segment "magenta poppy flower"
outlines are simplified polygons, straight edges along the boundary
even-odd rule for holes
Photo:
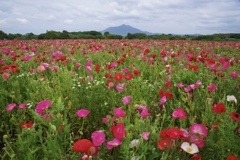
[[[81,63],[77,62],[76,64],[76,68],[80,68],[81,67]]]
[[[126,117],[126,115],[122,108],[115,108],[117,109],[113,109],[115,110],[113,111],[115,115],[119,118],[124,117]]]
[[[149,111],[148,113],[148,109],[143,109],[141,113],[140,112],[140,117],[143,118],[150,116]]]
[[[123,103],[127,105],[130,103],[131,97],[132,96],[125,96],[122,100]]]
[[[163,96],[160,101],[161,106],[162,105],[167,101],[166,96]]]
[[[102,145],[105,141],[106,137],[105,139],[105,135],[104,132],[100,131],[97,131],[93,132],[91,136],[92,142],[94,145],[94,146],[98,146]]]
[[[206,128],[203,124],[194,124],[192,125],[191,125],[189,129],[190,131],[191,132],[195,134],[197,134],[201,135],[205,137],[208,135],[208,132]]]
[[[88,72],[92,72],[92,70],[91,66],[86,66],[86,71]]]
[[[35,112],[41,115],[41,114],[45,113],[45,109],[49,107],[50,105],[51,107],[51,101],[47,100],[46,100],[39,102],[37,106],[36,107]]]
[[[178,83],[177,86],[178,88],[182,88],[183,86],[182,82]]]
[[[148,138],[150,134],[150,132],[142,132],[141,136],[144,140],[148,140]]]
[[[16,106],[16,104],[14,103],[10,104],[6,107],[7,112],[8,111],[9,111],[13,110]]]
[[[18,108],[21,109],[25,108],[27,105],[28,104],[22,103],[24,104],[19,104]]]
[[[108,142],[107,143],[107,149],[110,150],[116,147],[121,145],[122,143],[119,139],[115,138],[114,139]]]
[[[219,90],[218,89],[215,84],[210,84],[207,88],[209,92],[211,92],[215,90]]]
[[[76,114],[79,115],[77,116],[81,118],[82,117],[87,117],[90,112],[90,111],[85,109],[81,109],[77,111]]]
[[[54,65],[54,66],[51,67],[52,70],[56,72],[58,71],[58,67]]]
[[[174,110],[172,114],[172,118],[177,118],[186,119],[186,113],[185,112],[182,108],[178,108]]]
[[[231,72],[230,76],[233,78],[237,78],[238,76],[238,72],[234,71],[235,72]]]

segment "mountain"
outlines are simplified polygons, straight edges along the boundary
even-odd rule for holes
[[[150,32],[144,31],[142,31],[129,25],[121,24],[123,25],[112,27],[110,27],[100,32],[103,34],[105,33],[103,32],[110,32],[108,33],[113,34],[125,36],[129,33],[133,34],[138,33],[145,33],[147,35],[151,35],[155,34]]]

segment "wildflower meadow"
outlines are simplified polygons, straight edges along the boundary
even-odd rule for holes
[[[240,43],[228,41],[219,42],[211,41],[167,40],[119,40],[68,39],[64,40],[0,40],[0,82],[1,86],[0,93],[0,105],[1,109],[0,116],[0,157],[4,160],[91,160],[212,160],[235,160],[240,159],[240,56]]]

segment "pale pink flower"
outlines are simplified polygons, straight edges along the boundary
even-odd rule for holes
[[[147,106],[140,106],[142,105],[138,106],[137,110],[138,109],[140,111],[145,110],[143,109],[147,109]]]
[[[47,69],[42,65],[41,65],[37,67],[37,72],[40,73],[44,71],[45,70]]]
[[[10,74],[8,73],[3,73],[2,78],[7,81],[9,78]]]
[[[189,129],[191,133],[197,134],[201,135],[205,137],[208,135],[208,132],[206,128],[203,124],[194,124],[192,125],[191,125]]]
[[[76,114],[79,115],[77,116],[81,118],[82,117],[87,117],[90,112],[90,111],[85,109],[81,109],[77,111]]]
[[[16,106],[16,104],[14,103],[10,104],[6,107],[7,112],[8,111],[9,111],[13,110]]]
[[[118,118],[125,117],[126,117],[126,115],[122,108],[115,108],[113,112],[114,112],[114,113]]]
[[[122,143],[119,139],[115,138],[114,139],[108,142],[107,143],[107,149],[110,150],[113,148],[114,148],[121,145]]]
[[[130,104],[131,96],[125,96],[124,98],[123,96],[122,102],[127,105]]]
[[[46,67],[44,68],[47,69],[49,68],[49,64],[47,63],[42,63],[42,66]]]
[[[150,132],[142,132],[141,136],[144,140],[148,140],[148,138],[150,134]]]
[[[99,130],[100,131],[96,131],[92,133],[91,138],[94,145],[94,146],[98,146],[102,145],[105,141],[106,137],[105,139],[105,135],[104,132],[103,132]]]
[[[177,118],[186,119],[186,113],[185,112],[182,108],[178,108],[174,110],[172,114],[172,118]]]
[[[119,92],[124,92],[124,89],[126,85],[125,83],[118,83],[116,87],[116,90]]]

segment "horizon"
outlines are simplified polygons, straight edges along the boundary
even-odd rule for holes
[[[191,0],[162,0],[164,1],[152,0],[151,2],[142,0],[121,0],[117,1],[109,0],[103,0],[100,2],[96,0],[89,1],[81,0],[72,0],[66,1],[62,0],[56,1],[50,1],[45,0],[41,1],[19,0],[11,0],[1,2],[0,11],[0,30],[6,33],[19,34],[33,33],[37,35],[49,31],[56,31],[60,32],[64,30],[71,32],[96,31],[100,32],[108,28],[126,24],[143,31],[154,33],[169,34],[177,34],[181,35],[192,34],[210,35],[215,34],[240,33],[240,0],[224,0],[220,1],[216,0],[211,1],[203,0],[189,1]]]

